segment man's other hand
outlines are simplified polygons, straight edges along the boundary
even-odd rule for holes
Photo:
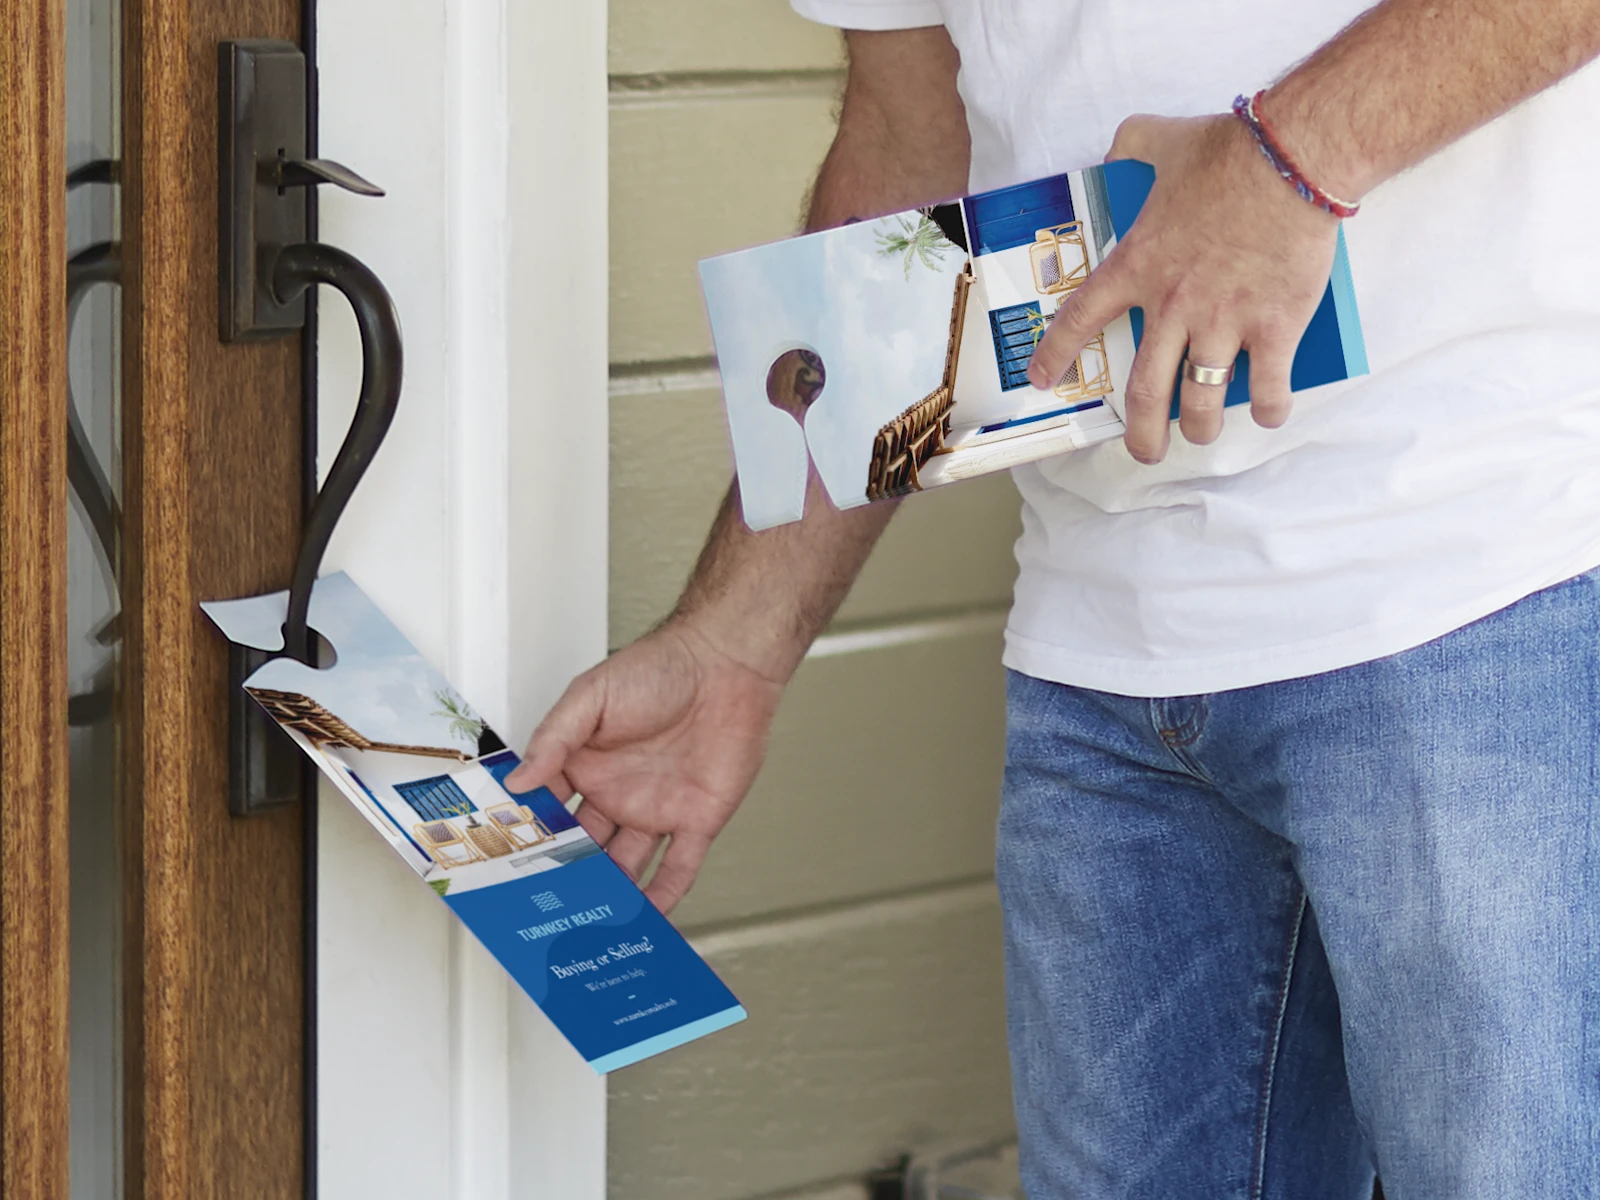
[[[578,822],[637,881],[666,839],[671,839],[645,894],[666,913],[689,891],[713,840],[733,814],[752,783],[764,757],[768,732],[782,687],[722,653],[687,621],[674,619],[575,679],[531,736],[521,765],[505,781],[510,789],[523,792],[545,784],[564,801],[581,793]]]
[[[1228,367],[1243,348],[1250,351],[1251,413],[1259,425],[1276,428],[1289,417],[1290,371],[1295,350],[1324,293],[1335,252],[1338,219],[1302,200],[1262,156],[1248,130],[1232,115],[1182,119],[1135,115],[1120,126],[1107,160],[1134,158],[1154,166],[1155,184],[1132,229],[1061,307],[1037,346],[1028,373],[1035,386],[1049,387],[1063,376],[1092,337],[1131,306],[1144,308],[1144,332],[1126,387],[1127,449],[1140,462],[1159,463],[1169,446],[1171,392],[1186,353],[1199,366]],[[1226,385],[1201,385],[1185,378],[1182,384],[1180,430],[1190,443],[1209,444],[1221,432]]]

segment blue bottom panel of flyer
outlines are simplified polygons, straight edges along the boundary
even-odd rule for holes
[[[596,1071],[609,1072],[739,1022],[747,1014],[721,980],[548,789],[512,794],[503,783],[520,760],[347,575],[337,574],[317,581],[311,600],[311,625],[333,649],[333,665],[319,669],[284,656],[267,661],[245,681],[245,691],[317,766],[399,857],[447,904]],[[267,651],[280,650],[287,593],[203,605],[207,614],[232,641]]]
[[[444,897],[457,914],[595,1069],[605,1073],[732,1024],[746,1016],[735,998],[613,861],[590,840],[588,854],[526,882],[518,881]]]

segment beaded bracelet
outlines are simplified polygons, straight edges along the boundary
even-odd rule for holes
[[[1250,132],[1261,152],[1281,177],[1290,184],[1301,198],[1339,218],[1352,217],[1360,211],[1360,204],[1337,199],[1306,178],[1294,161],[1284,150],[1257,106],[1265,91],[1261,91],[1251,97],[1237,96],[1233,103],[1233,111]]]

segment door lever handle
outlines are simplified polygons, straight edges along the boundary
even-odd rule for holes
[[[280,157],[275,162],[273,173],[274,182],[279,189],[302,186],[313,186],[330,183],[356,194],[374,197],[385,196],[384,190],[337,161],[319,158],[301,159]]]

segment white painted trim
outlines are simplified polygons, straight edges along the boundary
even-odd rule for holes
[[[449,672],[453,681],[495,728],[510,731],[505,643],[509,629],[507,546],[510,526],[509,477],[505,244],[510,221],[507,184],[508,128],[504,0],[452,4],[445,16],[446,187],[445,192],[445,287],[448,318],[443,349],[449,404],[449,640]],[[451,1195],[481,1200],[507,1200],[510,1194],[509,1003],[514,990],[495,961],[458,922],[451,922],[450,1008],[453,1066]]]
[[[510,510],[514,516],[506,548],[512,614],[506,644],[514,671],[507,684],[513,734],[520,741],[575,674],[605,656],[607,644],[608,512],[608,114],[606,72],[606,3],[559,0],[512,0],[507,6],[510,234],[508,291]],[[512,1200],[605,1200],[606,1086],[519,991],[510,998],[510,1106],[519,1130],[538,1129],[538,1146],[520,1145],[518,1163],[540,1165],[514,1174]]]
[[[367,260],[394,293],[406,335],[405,387],[396,423],[331,545],[324,570],[345,568],[508,740],[518,746],[572,675],[605,654],[607,555],[607,156],[606,5],[528,0],[319,0],[321,148],[387,187],[384,200],[324,195],[322,236]],[[319,1191],[324,1196],[382,1195],[388,1200],[604,1200],[606,1088],[484,951],[330,789],[321,798],[319,950]],[[344,302],[326,293],[322,304],[319,441],[324,465],[344,434],[359,382],[359,350]]]
[[[447,168],[445,285],[449,318],[443,355],[450,394],[451,582],[449,644],[453,680],[496,727],[504,728],[510,718],[503,651],[508,623],[508,574],[505,551],[512,516],[508,509],[509,450],[506,244],[510,226],[507,159],[509,155],[504,0],[454,4],[446,17]]]

